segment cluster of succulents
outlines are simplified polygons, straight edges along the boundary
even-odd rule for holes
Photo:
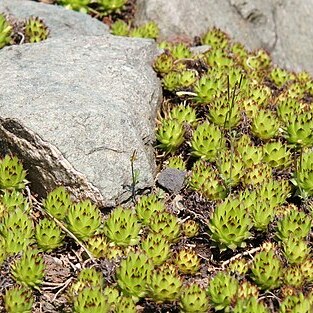
[[[114,13],[118,13],[122,11],[127,1],[128,0],[57,0],[57,4],[64,6],[65,8],[77,11],[84,13],[96,13],[102,16],[105,16]]]
[[[14,44],[15,42],[14,37],[18,37],[22,33],[25,38],[24,42],[30,43],[34,43],[42,41],[48,39],[49,31],[43,20],[38,17],[31,17],[25,21],[22,29],[17,29],[17,27],[13,27],[10,23],[8,19],[4,14],[0,12],[0,49],[7,45]]]

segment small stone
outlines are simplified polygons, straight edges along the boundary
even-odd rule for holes
[[[161,187],[172,193],[177,194],[182,189],[184,185],[184,181],[186,174],[186,172],[173,168],[166,168],[166,169],[159,173],[159,175],[157,181]]]

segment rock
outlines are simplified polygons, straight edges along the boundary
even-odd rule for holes
[[[50,31],[50,35],[49,38],[78,36],[83,35],[93,35],[95,36],[108,34],[109,30],[108,26],[95,19],[91,18],[89,15],[65,9],[64,7],[60,6],[47,4],[26,0],[0,0],[0,11],[14,16],[18,19],[26,19],[32,16],[37,16],[43,19]]]
[[[139,157],[134,163],[134,167],[140,171],[137,189],[143,189],[154,185],[155,164],[152,144],[154,140],[154,124],[156,113],[161,97],[160,83],[150,64],[158,51],[153,41],[139,39],[107,36],[81,36],[69,38],[54,38],[40,43],[6,47],[0,50],[0,118],[0,136],[14,153],[22,159],[28,171],[33,188],[42,196],[58,185],[64,185],[76,196],[80,198],[88,197],[101,206],[113,206],[130,198],[132,181],[130,159],[135,149]]]
[[[313,14],[313,2],[309,0],[298,1],[266,0],[262,1],[252,0],[200,0],[196,1],[182,0],[137,0],[138,6],[136,16],[137,25],[153,19],[159,25],[164,39],[169,36],[173,38],[177,37],[198,36],[206,32],[208,28],[215,26],[227,32],[236,41],[240,41],[250,49],[264,48],[272,54],[274,63],[291,70],[308,70],[313,76],[312,47],[313,30],[311,26],[311,18]]]
[[[186,174],[186,172],[178,169],[172,168],[167,168],[165,169],[159,173],[157,180],[158,184],[165,189],[170,192],[175,194],[179,193],[184,186],[184,181]]]

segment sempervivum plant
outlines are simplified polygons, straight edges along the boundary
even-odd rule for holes
[[[141,242],[141,247],[143,250],[152,261],[154,265],[159,265],[163,263],[170,258],[170,245],[166,238],[162,234],[158,233],[149,233],[146,239]]]
[[[58,4],[62,5],[69,9],[86,13],[88,10],[88,5],[90,4],[90,0],[58,0]]]
[[[31,313],[34,300],[32,292],[29,288],[18,286],[14,287],[6,290],[6,291],[3,297],[4,302],[4,306],[6,310],[7,313]]]
[[[300,293],[287,296],[284,299],[281,303],[279,310],[279,313],[287,313],[291,312],[302,313],[307,313],[312,312],[313,305],[309,298],[304,296],[302,292],[300,292]]]
[[[73,306],[73,312],[78,313],[106,313],[110,312],[110,305],[107,300],[107,298],[103,293],[101,288],[94,288],[86,287],[78,293],[78,294],[74,301]]]
[[[94,235],[99,228],[101,224],[101,219],[102,219],[100,211],[92,204],[90,200],[84,200],[84,201],[77,203],[70,207],[67,218],[68,227],[73,233],[75,235],[81,240],[86,240]]]
[[[182,171],[185,171],[186,169],[186,163],[181,156],[172,156],[167,160],[166,165],[169,168],[173,168],[178,169]]]
[[[150,218],[156,213],[165,211],[165,206],[164,202],[158,199],[157,195],[153,194],[148,194],[150,195],[144,195],[140,197],[135,207],[135,208],[137,215],[142,222],[143,224],[148,225],[149,223]]]
[[[151,278],[151,273],[153,269],[153,266],[151,261],[146,254],[140,253],[134,253],[132,252],[128,254],[127,258],[122,260],[119,266],[116,271],[117,282],[119,286],[125,295],[132,296],[138,299],[146,296],[147,292],[147,286],[150,282]]]
[[[272,167],[280,169],[285,168],[287,168],[291,163],[291,153],[288,149],[286,145],[285,145],[280,142],[276,141],[277,142],[272,142],[266,143],[263,147],[263,161],[267,163]]]
[[[24,251],[20,259],[18,259],[12,264],[11,269],[12,274],[15,280],[20,283],[27,286],[35,288],[42,284],[44,276],[44,269],[45,269],[43,257],[35,250],[29,248]]]
[[[191,125],[195,125],[197,122],[196,112],[194,108],[188,105],[180,104],[181,105],[174,106],[168,114],[171,119],[175,119],[179,121],[181,123],[187,123]]]
[[[167,53],[163,53],[156,58],[154,62],[154,68],[158,73],[162,74],[166,74],[172,71],[174,64],[174,59],[171,55]]]
[[[111,32],[113,35],[120,36],[127,36],[129,33],[129,26],[125,21],[121,20],[118,20],[111,24]]]
[[[240,203],[239,198],[227,198],[225,201],[217,205],[208,223],[210,231],[211,239],[222,249],[230,248],[230,249],[234,250],[238,247],[245,247],[245,240],[250,237],[251,220],[246,210]]]
[[[64,236],[59,226],[53,221],[45,218],[40,221],[36,226],[35,231],[35,235],[37,242],[38,246],[44,251],[50,251],[60,246],[61,245],[64,238]]]
[[[182,285],[182,280],[178,273],[177,269],[174,265],[166,263],[154,270],[151,277],[151,281],[149,285],[149,294],[154,300],[158,302],[173,301],[178,300],[181,291]]]
[[[176,119],[162,119],[156,133],[156,139],[157,139],[159,143],[158,147],[167,152],[174,152],[180,147],[184,140],[184,136],[185,132],[183,125],[184,124],[180,122]]]
[[[178,240],[180,236],[181,232],[181,230],[179,220],[177,216],[169,212],[164,211],[166,212],[159,212],[155,214],[154,215],[150,220],[149,228],[150,226],[150,228],[153,232],[162,234],[170,242],[174,242]]]
[[[311,249],[306,241],[296,237],[291,236],[287,238],[282,242],[283,250],[284,254],[289,264],[300,264],[309,258],[311,253]]]
[[[110,249],[109,244],[109,243],[106,236],[102,235],[96,235],[98,236],[94,236],[88,239],[88,249],[91,254],[95,257],[97,258],[106,257]]]
[[[223,88],[223,84],[220,80],[216,79],[212,79],[216,75],[208,75],[210,74],[202,76],[195,85],[194,90],[196,94],[196,101],[202,103],[209,103],[216,97],[220,96],[222,92]]]
[[[44,200],[43,205],[46,211],[54,217],[58,219],[59,220],[64,220],[66,216],[67,217],[69,210],[72,205],[73,204],[71,200],[70,195],[63,186],[59,187],[58,187],[49,193],[46,199]]]
[[[10,44],[12,37],[11,39],[12,33],[12,27],[7,21],[4,15],[2,14],[0,14],[0,49],[4,47],[6,45]]]
[[[169,49],[172,56],[176,59],[181,59],[190,58],[192,54],[190,49],[186,44],[182,43],[177,43],[179,44],[175,44],[169,45]]]
[[[31,43],[39,42],[47,39],[49,32],[47,27],[41,19],[37,17],[31,17],[26,21],[25,26],[25,33],[27,41]]]
[[[129,36],[131,37],[144,38],[157,39],[157,38],[159,35],[159,31],[160,31],[158,26],[155,22],[151,21],[133,28],[129,31]],[[117,0],[119,1],[121,0]]]
[[[238,281],[230,275],[224,272],[218,272],[214,277],[209,283],[207,291],[211,302],[214,307],[216,311],[222,310],[227,311],[229,307],[237,292],[239,285]]]
[[[105,235],[113,242],[117,245],[120,246],[136,245],[139,241],[140,237],[139,238],[139,233],[141,229],[141,225],[136,215],[133,211],[129,209],[125,209],[120,206],[112,211],[110,215],[106,221],[103,230]]]
[[[0,196],[0,203],[2,204],[3,210],[0,209],[0,218],[6,212],[13,212],[18,208],[22,209],[24,211],[28,211],[29,209],[29,204],[27,198],[23,196],[23,195],[20,191],[13,189],[12,190],[8,189],[3,192],[2,196]]]
[[[241,114],[240,109],[237,103],[231,103],[231,100],[226,96],[224,96],[213,100],[212,102],[209,111],[209,119],[215,124],[221,127],[226,127],[224,128],[229,129],[235,127],[239,124],[241,118]]]
[[[280,124],[277,118],[272,112],[263,110],[259,110],[257,115],[253,118],[252,123],[251,130],[254,135],[263,140],[267,140],[272,138],[276,136],[279,128]]]
[[[105,15],[111,14],[113,12],[120,11],[124,6],[126,2],[126,0],[97,0],[97,4],[98,4],[100,10],[104,12]]]
[[[220,151],[225,149],[225,140],[221,132],[218,127],[213,124],[205,122],[198,126],[194,132],[190,143],[192,150],[191,154],[196,157],[199,157],[206,160],[211,161],[215,161]]]
[[[16,253],[26,249],[33,240],[33,223],[29,216],[25,213],[19,208],[12,213],[7,213],[2,220],[2,223],[0,223],[0,234],[4,237],[6,245],[6,253]]]
[[[271,312],[269,310],[263,302],[259,301],[258,300],[256,297],[251,297],[249,298],[243,299],[239,299],[234,307],[232,312],[235,313],[267,313]]]
[[[202,44],[211,46],[213,48],[226,48],[229,42],[229,38],[227,34],[220,29],[214,27],[206,32],[205,34],[202,38]]]
[[[281,285],[282,269],[282,264],[278,257],[275,254],[273,250],[268,251],[262,251],[257,254],[254,259],[251,270],[252,270],[252,278],[259,287],[264,290],[268,290],[277,288]]]
[[[301,288],[301,286],[303,286],[305,282],[305,278],[302,271],[300,266],[298,265],[293,265],[295,266],[291,266],[284,268],[284,273],[283,277],[284,283],[285,285],[297,288]]]
[[[191,238],[197,236],[199,232],[199,225],[196,221],[189,219],[183,223],[182,224],[182,231],[185,236],[189,238]]]
[[[295,78],[294,75],[289,73],[288,71],[281,68],[275,67],[270,73],[270,77],[275,84],[276,85],[279,87],[282,87],[286,82]]]
[[[206,290],[198,284],[196,283],[192,283],[194,284],[188,284],[190,285],[184,287],[181,293],[179,304],[180,308],[181,308],[181,312],[186,313],[204,313],[208,312],[209,308],[209,300],[207,295],[206,294]]]
[[[11,157],[7,155],[2,159],[0,159],[0,189],[22,189],[25,187],[26,179],[26,172],[17,157]]]
[[[247,169],[244,176],[243,177],[242,181],[245,186],[251,185],[252,186],[259,185],[259,186],[263,184],[272,179],[272,168],[268,165],[265,163],[258,163]]]
[[[299,167],[299,168],[295,174],[295,177],[293,181],[295,184],[300,190],[300,191],[308,196],[312,196],[313,194],[313,152],[307,152],[309,153],[305,153],[302,157],[302,162],[300,162]]]
[[[200,259],[197,253],[193,250],[189,248],[182,248],[184,249],[180,249],[175,255],[174,258],[174,262],[176,265],[179,271],[184,274],[194,274],[198,272],[200,268]]]
[[[115,304],[114,313],[137,313],[136,305],[132,297],[121,296],[116,300],[115,298]]]
[[[311,227],[312,222],[310,217],[303,212],[296,209],[292,209],[281,218],[277,223],[276,235],[280,240],[285,241],[288,237],[305,238],[309,234]]]

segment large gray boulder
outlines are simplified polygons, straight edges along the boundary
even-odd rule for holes
[[[153,20],[159,24],[163,38],[179,36],[181,37],[201,35],[214,26],[218,27],[229,33],[234,40],[243,42],[249,49],[264,48],[271,52],[275,63],[290,70],[307,70],[313,74],[313,51],[312,47],[313,29],[310,24],[313,14],[313,2],[309,0],[290,0],[286,1],[280,0],[197,0],[193,1],[187,0],[137,0],[137,7],[136,20],[138,24]]]
[[[28,171],[33,188],[42,196],[57,185],[64,185],[77,197],[88,197],[101,206],[113,206],[130,198],[132,181],[130,157],[137,150],[138,159],[134,162],[135,169],[139,170],[139,182],[136,188],[143,189],[154,185],[155,164],[152,145],[154,138],[154,125],[157,109],[161,96],[160,84],[150,64],[157,53],[157,49],[154,41],[119,37],[107,36],[81,36],[69,38],[53,38],[40,43],[6,47],[0,50],[0,137],[23,161]]]
[[[109,28],[98,20],[92,18],[88,15],[77,12],[71,10],[67,10],[60,6],[34,2],[29,0],[0,0],[0,11],[13,16],[19,19],[26,19],[32,16],[37,16],[43,19],[50,31],[50,38],[59,37],[85,36],[86,35],[104,35],[109,32]]]

